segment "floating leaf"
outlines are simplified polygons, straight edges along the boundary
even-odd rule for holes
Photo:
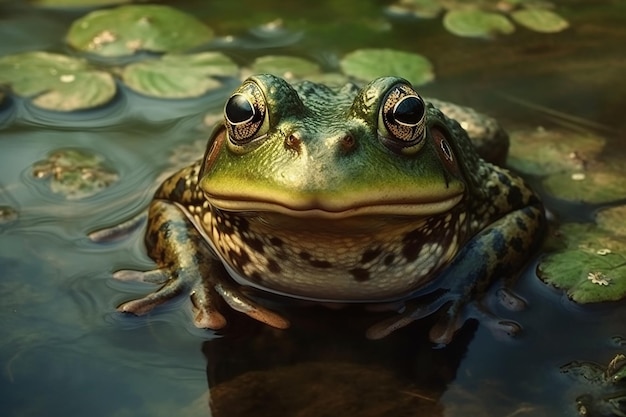
[[[350,79],[345,75],[340,73],[331,72],[327,73],[312,74],[306,77],[306,79],[316,83],[323,84],[330,86],[342,86],[350,82]]]
[[[508,165],[517,170],[529,174],[543,177],[543,184],[545,191],[558,198],[574,201],[593,203],[609,202],[626,197],[626,182],[622,180],[626,174],[626,166],[619,156],[605,155],[600,156],[607,140],[589,132],[581,132],[566,130],[555,130],[537,129],[531,130],[513,131],[511,135],[511,145]]]
[[[605,146],[606,139],[591,133],[562,130],[538,128],[511,131],[511,144],[509,157],[507,164],[516,170],[532,175],[543,176],[560,173],[565,173],[570,175],[583,172],[584,168],[588,161],[595,160]]]
[[[109,57],[115,57],[131,55],[140,50],[156,52],[175,52],[187,50],[208,42],[213,36],[212,30],[194,17],[173,8],[161,5],[128,5],[112,9],[100,10],[95,11],[75,21],[71,26],[66,38],[69,45],[78,50]]]
[[[554,33],[562,31],[569,27],[569,23],[559,15],[552,11],[538,8],[516,10],[511,13],[511,18],[519,24],[533,31],[547,33]]]
[[[626,222],[623,220],[626,219],[626,206],[619,206],[601,210],[596,214],[596,221],[599,227],[605,230],[610,230],[614,234],[626,238]]]
[[[115,4],[128,3],[133,0],[34,0],[33,3],[39,6],[50,7],[91,7],[111,5]]]
[[[237,74],[238,68],[236,64],[224,54],[217,52],[206,52],[192,55],[179,55],[175,54],[165,55],[160,59],[149,60],[131,64],[124,68],[121,77],[128,87],[142,94],[162,98],[187,98],[199,96],[223,85],[211,76],[233,76]]]
[[[561,226],[558,233],[563,239],[564,249],[547,255],[542,260],[538,268],[538,274],[542,280],[558,288],[565,290],[570,298],[579,303],[589,303],[620,300],[626,297],[626,236],[617,234],[591,224],[568,223]]]
[[[401,15],[409,15],[421,18],[435,18],[442,12],[443,6],[439,0],[400,0],[386,8],[387,12],[392,14]]]
[[[271,55],[257,58],[253,63],[251,68],[254,73],[267,73],[277,75],[287,79],[296,79],[307,78],[308,76],[320,73],[320,68],[318,64],[302,58],[290,56]]]
[[[115,182],[119,179],[118,173],[109,168],[103,157],[87,151],[74,149],[62,149],[49,153],[45,160],[36,162],[33,166],[33,177],[40,179],[49,179],[52,192],[63,195],[67,199],[73,200],[80,199],[95,195]]]
[[[0,84],[10,85],[15,94],[33,98],[33,104],[44,109],[62,111],[71,111],[92,108],[106,103],[112,99],[116,92],[116,85],[111,75],[105,72],[90,69],[86,61],[62,55],[43,52],[29,52],[25,53],[0,57]]]
[[[447,12],[444,17],[443,22],[444,27],[450,32],[456,35],[466,37],[473,37],[490,38],[502,34],[510,34],[514,32],[515,28],[511,22],[503,15],[498,13],[469,9],[471,10],[452,10]]]
[[[388,49],[362,49],[351,52],[342,58],[340,65],[343,72],[348,75],[364,81],[368,81],[381,76],[394,76],[403,77],[415,85],[421,85],[431,81],[434,79],[433,67],[430,61],[421,55],[400,51]]]
[[[585,169],[580,172],[570,173],[562,173],[551,175],[544,180],[543,183],[545,190],[556,197],[572,201],[577,201],[589,203],[599,203],[615,201],[626,197],[626,181],[623,180],[626,176],[626,167],[623,160],[613,160],[591,161],[585,165]]]

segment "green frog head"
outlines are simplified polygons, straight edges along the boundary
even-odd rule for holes
[[[306,81],[292,85],[278,77],[266,74],[249,77],[225,103],[223,124],[217,126],[209,143],[200,177],[200,186],[212,206],[226,211],[278,213],[297,218],[307,217],[337,219],[361,215],[386,216],[427,216],[448,211],[462,199],[466,186],[460,160],[460,148],[449,131],[447,119],[435,108],[427,104],[405,79],[391,77],[377,78],[361,89],[351,83],[336,89]]]

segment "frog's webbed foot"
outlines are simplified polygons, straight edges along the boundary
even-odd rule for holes
[[[375,324],[368,329],[366,333],[366,338],[374,340],[381,339],[387,336],[393,332],[402,328],[418,320],[431,315],[441,308],[445,304],[449,301],[449,297],[443,296],[432,303],[428,304],[413,304],[405,306],[404,311],[394,316]]]
[[[189,293],[192,306],[195,327],[217,330],[224,328],[228,321],[220,312],[220,307],[222,300],[234,310],[241,312],[256,320],[277,328],[283,329],[289,327],[289,321],[278,314],[264,307],[243,295],[235,285],[219,283],[211,287],[207,285],[201,280],[191,280],[179,277],[171,277],[167,270],[161,269],[147,271],[121,270],[114,273],[114,278],[125,281],[137,281],[154,284],[162,284],[160,288],[144,297],[122,303],[117,309],[121,312],[142,316],[148,313],[158,306],[185,293]]]
[[[468,319],[475,318],[497,335],[505,334],[511,336],[517,335],[522,329],[521,325],[514,321],[505,319],[495,314],[480,300],[467,302],[465,297],[461,297],[453,292],[448,292],[430,303],[420,303],[419,299],[408,302],[404,311],[397,315],[374,325],[369,328],[366,335],[369,339],[381,339],[413,322],[433,314],[438,314],[437,320],[429,332],[429,339],[434,343],[444,345],[449,344],[456,333]],[[497,294],[499,302],[507,309],[517,311],[525,308],[526,302],[506,289],[500,289]]]
[[[451,300],[451,297],[443,297],[433,303],[424,305],[416,305],[412,304],[407,306],[406,310],[396,316],[375,324],[368,329],[366,335],[370,339],[380,339],[386,337],[391,333],[404,327],[416,321],[431,315],[439,311],[439,316],[436,322],[430,330],[429,337],[432,343],[445,345],[451,342],[455,333],[466,322],[466,317],[462,317],[461,311],[465,304],[458,300]]]
[[[166,201],[156,200],[151,203],[146,242],[150,254],[162,268],[144,272],[127,270],[116,271],[113,278],[126,281],[131,280],[161,285],[158,289],[145,297],[123,303],[118,307],[118,311],[140,315],[145,315],[156,307],[178,296],[188,294],[191,300],[194,322],[197,327],[218,330],[226,326],[227,320],[222,313],[225,303],[233,309],[259,321],[278,328],[286,328],[290,325],[286,319],[262,306],[243,293],[242,288],[231,280],[202,237],[185,215],[176,205]]]

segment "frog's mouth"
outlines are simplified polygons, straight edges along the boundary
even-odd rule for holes
[[[377,216],[381,217],[394,216],[426,217],[446,212],[450,210],[462,200],[463,193],[459,192],[434,198],[418,200],[410,200],[406,198],[384,198],[376,200],[350,201],[346,199],[327,200],[311,198],[302,200],[298,203],[292,201],[288,202],[272,199],[248,196],[245,198],[232,195],[227,196],[212,194],[205,191],[206,198],[212,206],[220,210],[232,212],[273,213],[295,218],[328,219],[341,219],[364,216]]]

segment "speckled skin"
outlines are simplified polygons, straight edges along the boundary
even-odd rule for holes
[[[424,140],[397,152],[385,140],[385,128],[376,125],[384,94],[398,79],[378,79],[362,90],[350,85],[336,91],[309,82],[290,87],[285,82],[267,75],[254,79],[263,87],[265,98],[256,90],[246,95],[259,99],[278,123],[262,128],[264,143],[236,143],[228,138],[259,126],[216,127],[204,158],[170,177],[159,188],[150,207],[146,243],[150,256],[158,263],[159,270],[140,273],[140,279],[164,284],[157,292],[119,306],[121,311],[142,314],[182,292],[192,296],[196,326],[217,329],[224,327],[223,304],[277,328],[288,328],[289,320],[257,303],[253,296],[245,295],[240,289],[253,287],[291,297],[321,301],[377,303],[411,299],[404,314],[372,328],[367,335],[376,339],[446,304],[442,328],[431,338],[446,342],[457,327],[462,305],[494,279],[517,273],[540,241],[545,218],[541,202],[521,178],[480,158],[462,126],[431,105],[426,106]],[[315,170],[300,173],[298,190],[284,178],[306,158]],[[417,296],[432,287],[446,289],[446,296],[424,307]],[[490,120],[484,130],[506,142],[506,134]],[[438,101],[437,105],[460,119],[465,109]],[[408,202],[385,190],[408,187]],[[231,177],[243,178],[249,174],[246,166],[256,161],[250,177],[239,183],[229,183]],[[442,203],[439,195],[455,195],[457,187],[459,196]],[[261,201],[256,211],[252,207],[269,193],[271,202]],[[333,111],[344,116],[323,119]],[[471,111],[472,124],[478,115]],[[352,188],[364,190],[352,195]]]

